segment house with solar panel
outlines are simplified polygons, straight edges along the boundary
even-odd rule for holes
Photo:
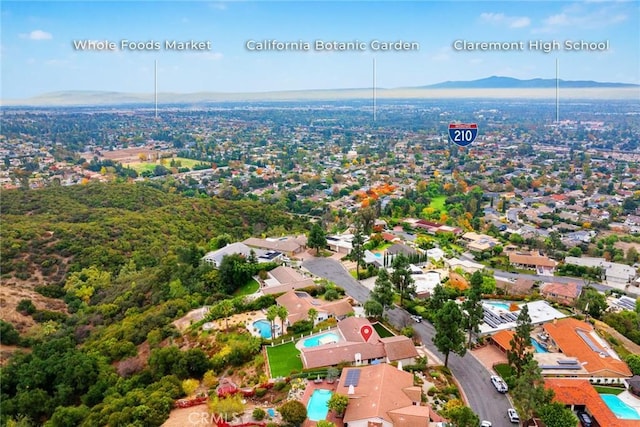
[[[350,363],[356,366],[395,362],[406,365],[415,363],[418,353],[412,340],[405,336],[396,336],[381,338],[366,318],[354,317],[348,317],[338,323],[336,329],[331,331],[331,339],[323,340],[322,336],[318,339],[309,338],[301,340],[297,345],[299,349],[304,369],[334,366],[343,363]],[[367,326],[371,329],[371,334],[366,340],[360,332],[362,328]]]
[[[336,393],[348,396],[349,401],[343,417],[344,424],[350,427],[428,427],[431,420],[431,415],[435,416],[428,406],[421,406],[421,388],[414,385],[413,374],[384,363],[370,366],[343,368]]]

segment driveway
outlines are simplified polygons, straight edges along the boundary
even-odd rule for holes
[[[491,421],[494,427],[512,427],[507,417],[507,409],[511,406],[506,396],[497,392],[490,382],[490,373],[471,353],[467,353],[463,358],[453,354],[449,354],[449,367],[462,388],[470,406],[481,419]],[[303,265],[307,270],[316,275],[332,281],[344,288],[347,294],[363,304],[368,299],[370,291],[351,276],[338,261],[325,258],[316,258],[305,261]],[[435,334],[434,326],[427,322],[416,323],[409,317],[409,313],[399,308],[394,308],[386,312],[390,322],[398,328],[411,324],[420,336],[424,346],[444,361],[444,356],[437,350],[432,342],[432,338]]]

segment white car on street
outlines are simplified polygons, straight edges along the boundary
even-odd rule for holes
[[[491,377],[491,381],[494,386],[498,392],[503,393],[507,393],[508,389],[508,387],[506,383],[501,377],[496,375],[492,375]]]
[[[520,421],[519,416],[516,410],[512,408],[510,408],[507,410],[509,419],[512,423],[519,423]]]

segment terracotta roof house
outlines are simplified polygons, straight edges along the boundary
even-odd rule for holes
[[[510,252],[509,255],[509,260],[512,265],[523,268],[531,268],[536,270],[536,274],[541,275],[553,275],[557,263],[549,258],[538,254],[527,254]]]
[[[307,320],[309,317],[308,313],[311,308],[315,309],[317,312],[316,324],[331,317],[335,317],[339,319],[344,317],[349,313],[353,311],[353,309],[347,298],[335,301],[327,302],[316,299],[312,297],[306,292],[290,290],[276,299],[277,304],[285,307],[289,313],[287,317],[286,326],[289,326],[298,321],[303,320]]]
[[[413,364],[418,354],[414,344],[410,338],[403,336],[397,336],[381,338],[366,318],[349,317],[339,322],[335,332],[339,334],[341,339],[337,342],[333,342],[313,347],[300,347],[301,357],[305,369],[337,365],[344,362],[350,362],[356,365],[381,363],[382,362],[401,362],[405,364]],[[363,326],[371,327],[372,333],[368,340],[364,339],[360,332]]]
[[[572,409],[585,411],[596,423],[592,424],[604,427],[637,427],[640,421],[636,420],[618,418],[611,410],[591,384],[587,380],[575,379],[566,379],[554,378],[545,380],[545,387],[553,390],[555,394],[554,401],[559,402]]]
[[[573,318],[565,318],[553,322],[544,324],[543,328],[549,336],[549,344],[553,347],[557,347],[562,354],[561,358],[558,353],[536,353],[535,357],[538,361],[544,375],[583,377],[593,378],[594,381],[620,383],[626,378],[631,377],[632,373],[626,363],[620,359],[613,349],[609,348],[606,342],[597,335],[590,324]]]
[[[545,299],[552,300],[559,303],[571,306],[573,305],[580,295],[583,287],[578,283],[574,282],[569,283],[545,283],[540,289],[541,295],[545,297]]]
[[[381,364],[355,368],[344,368],[336,392],[349,397],[349,401],[342,420],[351,427],[428,427],[430,422],[430,407],[421,405],[421,389],[413,384],[413,375],[387,364]]]
[[[285,266],[280,266],[268,272],[267,273],[267,279],[261,281],[261,291],[265,294],[272,294],[285,292],[290,290],[294,290],[311,286],[315,286],[315,282],[310,278],[306,278],[293,268]]]

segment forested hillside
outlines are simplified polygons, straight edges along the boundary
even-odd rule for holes
[[[225,233],[236,239],[242,239],[251,235],[278,234],[292,230],[305,230],[301,222],[275,206],[249,201],[234,201],[206,198],[188,198],[167,192],[164,188],[148,183],[134,184],[94,184],[82,186],[56,187],[33,191],[4,191],[0,203],[4,226],[1,230],[2,272],[4,279],[11,275],[25,280],[39,270],[48,283],[60,283],[68,271],[76,271],[92,265],[115,274],[126,262],[133,261],[138,269],[158,265],[171,254],[182,253],[193,245],[204,248],[208,241],[220,233]]]
[[[12,418],[26,417],[37,424],[47,421],[54,426],[87,425],[159,425],[167,416],[174,399],[182,394],[180,379],[200,378],[210,366],[210,355],[199,348],[181,351],[167,343],[180,335],[170,323],[193,308],[224,299],[234,290],[218,271],[201,263],[200,258],[223,233],[226,239],[242,239],[251,235],[277,235],[287,232],[304,232],[307,224],[275,207],[250,201],[229,201],[206,198],[189,198],[166,191],[158,184],[128,184],[122,183],[50,188],[32,191],[4,191],[1,200],[2,221],[1,236],[3,285],[34,287],[37,293],[64,300],[68,312],[52,311],[21,301],[21,315],[34,317],[35,325],[18,336],[3,315],[2,328],[3,344],[20,344],[26,351],[13,357],[3,369],[1,385],[2,425]],[[137,359],[143,344],[152,348],[150,361]]]

